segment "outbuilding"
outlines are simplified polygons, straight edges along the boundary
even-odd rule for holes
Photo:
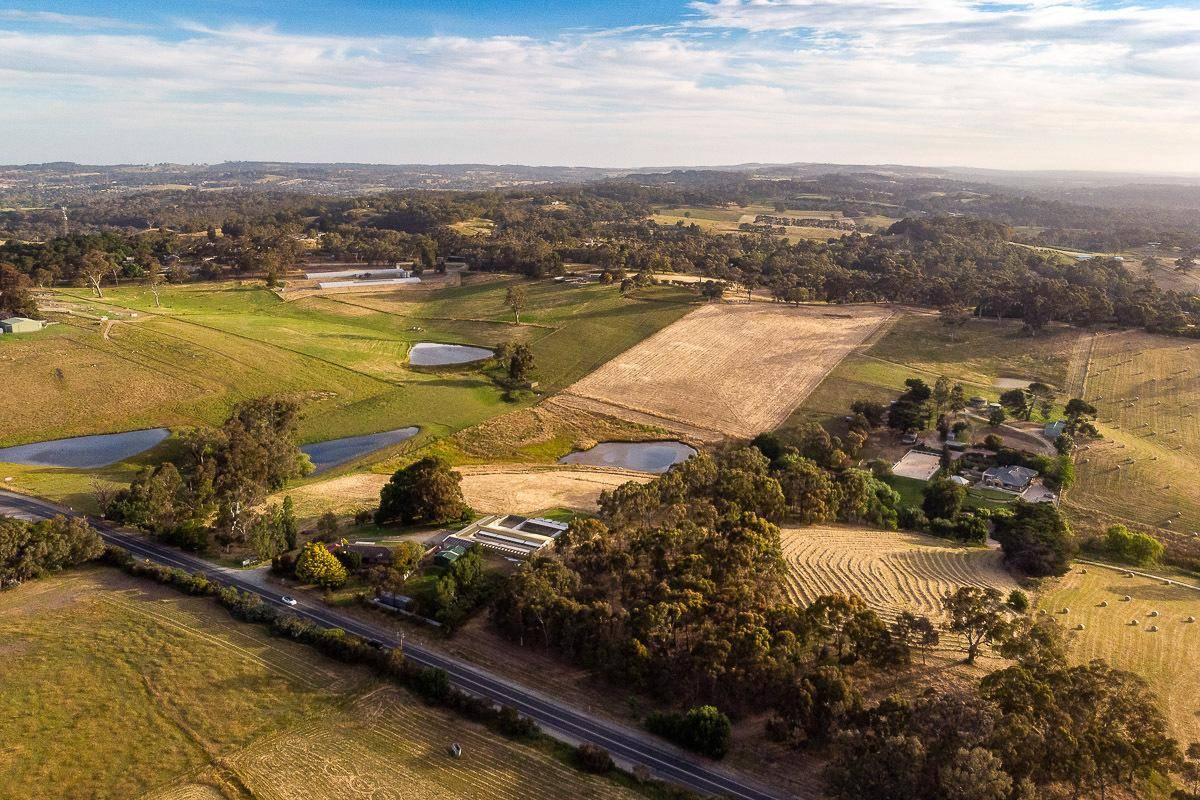
[[[21,317],[10,317],[0,321],[0,330],[7,334],[33,333],[42,330],[45,325],[44,321]]]

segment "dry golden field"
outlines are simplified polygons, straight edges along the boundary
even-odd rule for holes
[[[467,465],[456,468],[463,475],[462,488],[465,501],[477,512],[531,514],[558,507],[594,513],[600,493],[632,480],[644,482],[654,477],[645,473],[602,467],[585,467],[569,465],[545,467],[516,464]],[[378,504],[380,490],[391,476],[371,473],[358,473],[312,483],[280,493],[292,496],[298,514],[303,517],[317,516],[326,511],[345,513],[374,507]]]
[[[573,771],[544,750],[509,741],[448,712],[430,707],[361,669],[343,666],[305,647],[267,635],[261,628],[238,623],[209,599],[192,598],[105,568],[51,577],[0,594],[0,759],[0,797],[177,800],[325,800],[332,798],[395,800],[506,798],[623,798],[636,796],[613,782]],[[446,749],[455,740],[464,746],[462,759],[451,759]]]
[[[786,306],[778,304],[751,303],[747,304],[710,304],[695,310],[570,386],[555,402],[594,409],[637,422],[654,424],[699,438],[750,437],[780,425],[834,366],[894,314],[890,309],[871,306]]]
[[[631,793],[601,779],[583,775],[532,750],[515,745],[478,726],[467,723],[443,711],[414,705],[409,696],[387,687],[362,698],[333,718],[312,719],[309,723],[260,740],[229,758],[232,767],[257,800],[324,800],[329,797],[350,800],[435,800],[493,798],[500,800],[573,797],[601,800],[632,797]],[[462,744],[463,758],[455,760],[446,751],[452,741]]]
[[[1004,567],[999,550],[966,547],[941,539],[920,534],[844,526],[816,526],[784,529],[782,533],[783,550],[788,567],[788,593],[797,603],[808,604],[818,596],[836,593],[859,596],[887,620],[906,610],[936,619],[942,615],[940,597],[962,586],[990,586],[1007,594],[1017,585]]]
[[[1082,519],[1100,514],[1107,520],[1120,520],[1159,529],[1157,535],[1175,540],[1176,545],[1185,549],[1200,548],[1200,542],[1193,534],[1200,529],[1200,436],[1200,343],[1136,332],[1096,334],[1089,356],[1085,397],[1097,407],[1103,440],[1085,445],[1077,457],[1078,482],[1066,500]]]
[[[1117,667],[1135,672],[1148,680],[1159,697],[1173,734],[1183,743],[1200,740],[1200,623],[1186,623],[1188,616],[1200,618],[1200,591],[1177,585],[1164,585],[1161,580],[1139,576],[1126,577],[1123,570],[1078,563],[1069,575],[1056,579],[1039,600],[1039,606],[1053,613],[1056,619],[1069,630],[1082,624],[1085,629],[1072,632],[1072,658],[1081,663],[1100,657]],[[1070,613],[1060,614],[1065,607]]]

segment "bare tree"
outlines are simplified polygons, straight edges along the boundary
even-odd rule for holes
[[[156,308],[161,306],[160,297],[160,293],[164,280],[164,276],[161,265],[156,259],[150,264],[147,276],[147,286],[153,297]]]
[[[94,250],[88,252],[83,259],[80,271],[90,284],[97,298],[103,298],[102,285],[105,276],[109,274],[112,269],[112,263],[107,254],[102,251]]]

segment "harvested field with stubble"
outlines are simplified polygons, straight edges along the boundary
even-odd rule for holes
[[[635,422],[656,425],[694,437],[715,440],[728,436],[748,438],[778,426],[846,355],[866,340],[894,315],[892,309],[874,306],[787,306],[778,304],[752,303],[744,304],[712,304],[701,307],[622,354],[568,388],[555,402],[595,410]]]
[[[1066,502],[1082,525],[1101,515],[1106,522],[1123,521],[1156,528],[1155,535],[1170,541],[1174,549],[1200,556],[1200,508],[1200,484],[1195,479],[1200,470],[1200,342],[1136,332],[1096,334],[1088,359],[1085,397],[1099,409],[1098,424],[1104,439],[1085,444],[1077,454],[1077,485],[1066,495]]]
[[[568,797],[601,800],[635,797],[633,793],[600,778],[583,775],[531,749],[516,745],[444,711],[416,705],[400,691],[386,688],[364,697],[334,718],[323,718],[260,741],[229,759],[233,769],[258,800],[324,800],[331,797],[352,800],[499,799]],[[446,753],[451,742],[461,743],[464,757],[457,761]]]
[[[904,610],[938,619],[942,614],[940,597],[962,586],[990,586],[1006,594],[1018,585],[1004,567],[999,550],[967,547],[926,535],[846,526],[817,526],[804,528],[787,528],[782,531],[783,550],[788,569],[787,593],[798,604],[808,604],[819,596],[836,593],[858,596],[889,621]]]
[[[1200,618],[1200,591],[1177,585],[1164,585],[1162,580],[1135,575],[1127,577],[1123,570],[1091,564],[1077,564],[1068,575],[1052,581],[1040,598],[1039,606],[1052,613],[1057,621],[1072,632],[1071,654],[1074,661],[1082,663],[1101,657],[1116,667],[1140,674],[1158,695],[1172,732],[1183,744],[1200,739],[1200,623],[1187,623],[1187,617]],[[1081,623],[1085,629],[1074,631]]]
[[[617,800],[639,796],[615,782],[577,772],[540,747],[512,742],[444,710],[434,708],[363,670],[339,664],[303,646],[268,635],[262,628],[237,622],[211,600],[192,597],[107,569],[99,568],[51,577],[0,593],[0,722],[0,798],[62,798],[172,800],[394,800],[512,798]],[[464,746],[463,758],[451,759],[446,749],[455,740]]]

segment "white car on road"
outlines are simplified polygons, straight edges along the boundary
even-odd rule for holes
[[[297,606],[297,601],[294,597],[288,596],[283,596],[279,599],[285,604],[291,606]]]

